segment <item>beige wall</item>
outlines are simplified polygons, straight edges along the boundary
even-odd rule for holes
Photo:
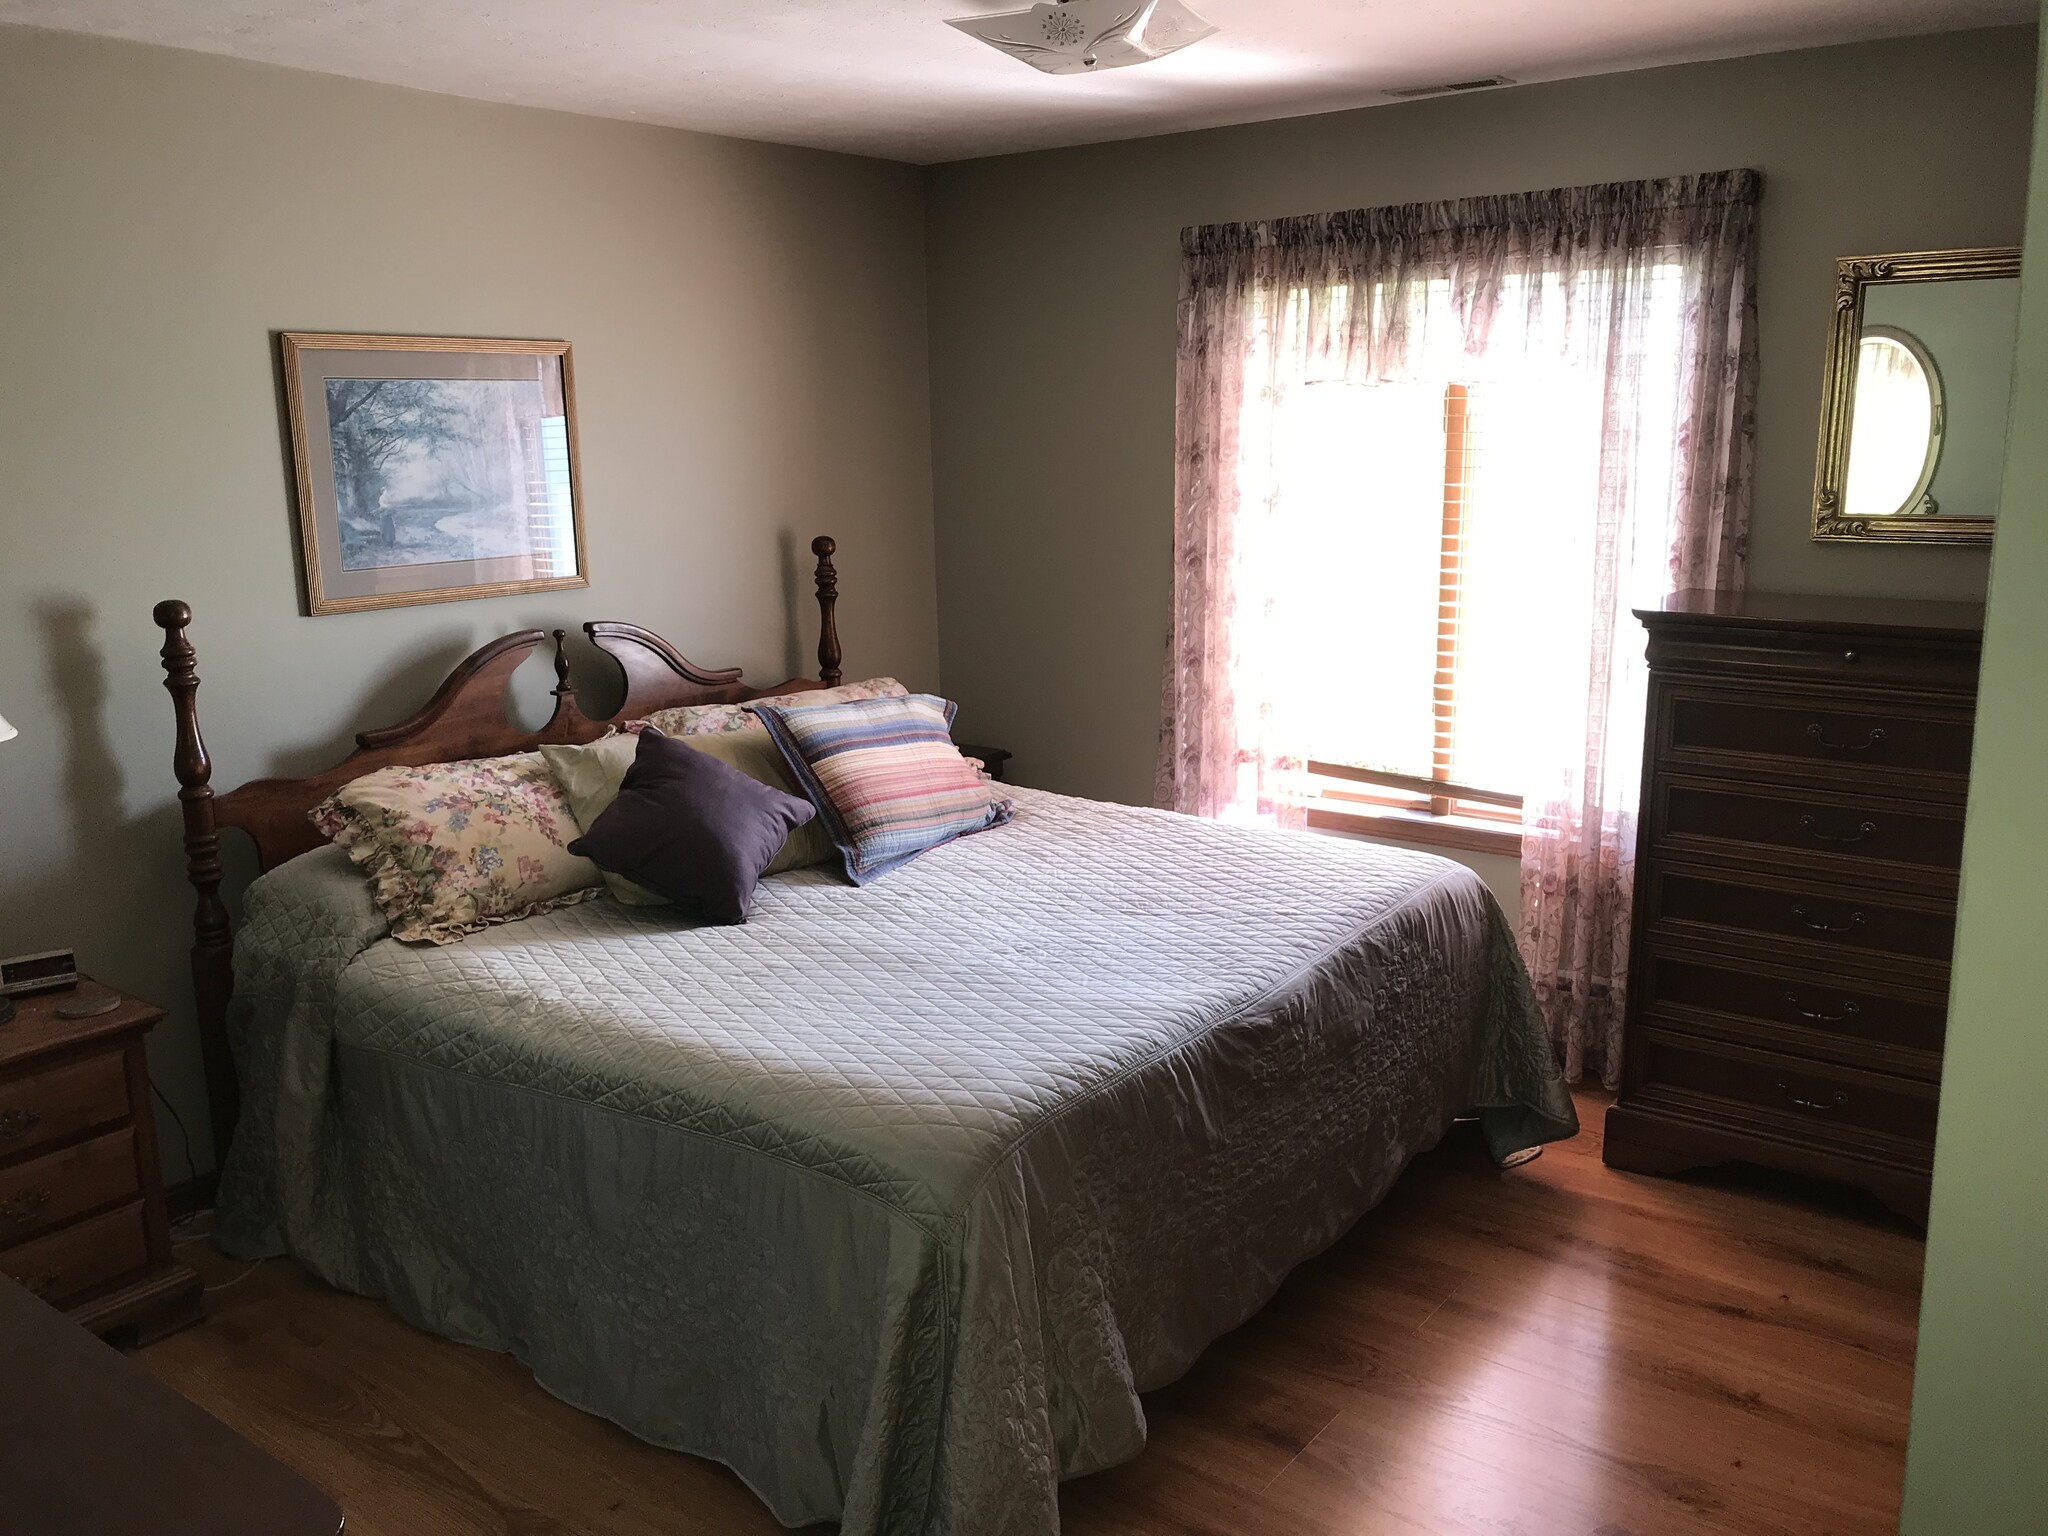
[[[189,930],[151,603],[172,595],[194,604],[205,722],[221,785],[333,762],[353,732],[409,712],[455,659],[505,630],[615,616],[654,626],[695,658],[775,681],[800,667],[816,628],[784,563],[784,548],[827,530],[840,539],[847,667],[936,686],[922,186],[909,167],[465,101],[151,48],[0,28],[0,683],[0,711],[22,734],[0,748],[0,955],[71,943],[96,974],[176,1007],[152,1049],[154,1071],[197,1134],[203,1117],[183,958]],[[301,618],[273,331],[283,328],[567,338],[575,347],[592,587],[585,591],[318,619]],[[535,663],[521,675],[524,708],[537,712],[551,678]],[[169,1176],[183,1177],[183,1152],[166,1131]]]
[[[1011,747],[1019,780],[1086,795],[1140,801],[1150,798],[1171,543],[1174,312],[1180,227],[1191,224],[1753,165],[1766,173],[1761,270],[1762,368],[1751,582],[1756,588],[1977,597],[1987,566],[1981,552],[1817,547],[1808,540],[1808,512],[1821,362],[1837,255],[1896,249],[2017,243],[2024,211],[2034,52],[2032,31],[2003,29],[1649,71],[1207,132],[944,166],[930,173],[935,477],[944,676],[969,737]]]
[[[2043,1089],[2048,1086],[2048,1038],[2038,965],[2048,833],[2040,814],[2041,766],[2048,757],[2048,715],[2041,706],[2048,669],[2048,269],[2031,262],[2023,279],[2012,435],[1993,567],[1966,839],[1902,1527],[1907,1536],[2031,1536],[2048,1530],[2048,1204],[2040,1145]],[[2028,247],[2048,245],[2048,114],[2035,138]]]

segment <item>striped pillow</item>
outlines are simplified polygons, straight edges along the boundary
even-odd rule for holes
[[[933,695],[913,695],[820,705],[752,705],[800,786],[816,806],[826,830],[843,855],[848,877],[861,885],[948,841],[1009,821],[1012,802],[994,799],[989,784],[952,743],[949,732],[956,705]]]

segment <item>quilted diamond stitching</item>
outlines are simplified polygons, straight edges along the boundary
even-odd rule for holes
[[[440,950],[377,942],[346,968],[334,1016],[343,1042],[741,1142],[842,1179],[923,1218],[951,1219],[1000,1151],[1056,1109],[1242,1010],[1386,916],[1454,866],[1431,856],[1018,790],[1014,825],[944,847],[872,886],[854,889],[823,870],[796,871],[763,883],[751,922],[741,927],[691,928],[665,913],[599,901],[501,927]]]

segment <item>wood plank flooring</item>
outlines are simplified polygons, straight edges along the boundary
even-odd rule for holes
[[[1388,1200],[1328,1253],[1300,1268],[1263,1313],[1214,1346],[1183,1381],[1146,1399],[1152,1441],[1135,1462],[1066,1486],[1061,1511],[1068,1536],[1808,1536],[1860,1536],[1897,1527],[1922,1248],[1909,1228],[1853,1197],[1728,1176],[1688,1183],[1614,1174],[1598,1161],[1604,1098],[1581,1095],[1585,1134],[1519,1170],[1497,1173],[1465,1128],[1410,1170]],[[330,1292],[281,1260],[249,1272],[198,1247],[187,1251],[215,1285],[206,1322],[140,1353],[146,1367],[327,1488],[343,1503],[352,1536],[639,1536],[780,1531],[763,1506],[723,1467],[646,1446],[542,1393],[515,1361],[416,1334],[375,1303]]]

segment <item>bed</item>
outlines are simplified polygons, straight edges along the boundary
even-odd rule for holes
[[[440,947],[399,944],[344,855],[304,824],[304,809],[367,767],[524,750],[538,739],[589,740],[607,727],[580,715],[559,648],[556,716],[535,736],[504,724],[503,683],[543,636],[531,631],[478,652],[424,710],[325,775],[213,795],[198,727],[188,609],[161,604],[200,936],[194,959],[210,1073],[233,1083],[216,1233],[238,1255],[290,1254],[332,1284],[381,1299],[419,1328],[519,1356],[545,1388],[653,1442],[726,1462],[786,1525],[836,1519],[847,1534],[1056,1532],[1058,1482],[1129,1459],[1144,1445],[1142,1393],[1170,1382],[1373,1204],[1458,1115],[1475,1114],[1504,1162],[1577,1126],[1501,912],[1468,870],[1421,854],[1019,790],[1011,825],[953,843],[867,887],[809,868],[765,880],[746,925],[705,928],[606,899],[566,907]],[[762,696],[730,672],[706,672],[634,625],[586,626],[627,673],[623,718],[670,704]],[[251,830],[263,865],[232,936],[218,897],[220,827]],[[838,681],[830,541],[820,540],[821,681]]]

